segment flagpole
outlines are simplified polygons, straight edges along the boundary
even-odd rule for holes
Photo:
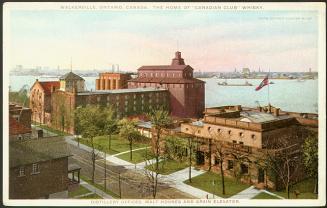
[[[269,67],[268,77],[267,75],[268,79],[268,105],[270,105],[270,95],[269,91],[270,91],[269,87],[270,83],[269,77],[270,73],[270,69]]]

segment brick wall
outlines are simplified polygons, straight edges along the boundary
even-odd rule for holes
[[[9,187],[9,199],[34,199],[46,197],[50,194],[67,190],[68,188],[68,161],[67,157],[51,160],[39,163],[40,167],[40,173],[36,174],[32,174],[32,164],[26,165],[25,168],[25,176],[19,176],[19,167],[11,168],[10,167]]]

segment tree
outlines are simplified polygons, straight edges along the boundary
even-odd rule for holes
[[[153,181],[153,187],[152,191],[153,197],[154,199],[156,197],[158,181],[159,164],[160,150],[160,141],[162,132],[165,127],[169,126],[172,122],[168,112],[163,109],[158,109],[160,110],[151,110],[148,114],[149,119],[150,119],[154,132],[153,137],[152,135],[154,141],[154,145],[155,165],[155,173]]]
[[[136,121],[134,120],[128,120],[127,118],[123,118],[125,119],[120,120],[118,124],[119,124],[120,128],[119,133],[120,136],[128,140],[129,141],[130,153],[130,161],[132,161],[132,153],[133,147],[132,147],[135,140],[140,139],[140,134],[136,129]]]
[[[309,175],[315,179],[315,184],[314,193],[318,194],[318,139],[316,136],[310,135],[305,141],[302,148],[303,148],[303,159],[304,165]]]
[[[118,128],[118,120],[116,118],[116,113],[112,106],[110,106],[110,107],[106,109],[105,114],[106,114],[105,123],[104,133],[108,135],[108,150],[111,150],[111,139],[113,134],[115,134]]]
[[[83,108],[77,108],[75,112],[76,122],[76,127],[78,132],[80,132],[83,137],[88,139],[88,142],[90,142],[92,149],[91,155],[92,163],[92,181],[94,184],[95,170],[95,162],[97,155],[95,153],[94,138],[97,136],[103,135],[103,131],[105,123],[105,120],[103,114],[103,110],[96,106],[91,106],[89,105]]]
[[[220,172],[222,184],[222,192],[224,196],[226,194],[225,187],[224,173],[223,164],[225,159],[228,154],[228,153],[224,147],[223,142],[221,141],[216,141],[215,144],[216,149],[215,154],[215,155],[219,161],[220,167]]]
[[[290,187],[297,173],[300,163],[300,157],[299,153],[300,149],[297,144],[290,144],[291,138],[287,137],[281,137],[279,138],[273,138],[267,139],[267,147],[274,148],[266,150],[267,166],[271,168],[275,175],[277,180],[280,179],[286,190],[287,196],[289,199],[290,195]]]

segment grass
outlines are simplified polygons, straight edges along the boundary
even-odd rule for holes
[[[79,185],[78,189],[74,191],[68,193],[69,198],[73,198],[73,197],[85,194],[92,192],[81,185]]]
[[[85,196],[78,199],[104,199],[102,197],[96,194],[92,194]]]
[[[290,189],[290,199],[316,199],[318,195],[313,193],[315,182],[313,178],[308,178],[293,185]],[[287,199],[287,194],[285,190],[281,191],[272,192]],[[296,196],[294,193],[295,190],[297,190],[301,193],[298,196],[298,198],[296,198]]]
[[[52,128],[45,125],[36,125],[39,127],[46,130],[61,136],[65,136],[72,135],[65,132]]]
[[[110,195],[114,198],[120,198],[119,195],[118,195],[110,190],[108,189],[105,191],[103,186],[99,184],[95,183],[92,183],[92,180],[89,178],[83,175],[80,175],[80,178],[86,182],[101,190]]]
[[[208,192],[210,193],[214,193],[216,195],[221,197],[226,198],[230,197],[236,194],[249,187],[249,185],[248,184],[244,184],[233,179],[225,176],[225,195],[222,194],[222,185],[221,178],[220,174],[218,174],[211,172],[207,172],[205,173],[200,175],[193,178],[192,177],[192,182],[191,184],[188,180],[184,181],[184,183]],[[213,184],[213,180],[215,181],[214,186]]]
[[[188,167],[188,163],[184,161],[181,162],[179,161],[168,159],[169,160],[159,162],[159,168],[158,173],[164,175],[168,175],[172,173],[183,169],[187,167]],[[155,164],[152,164],[145,167],[146,168],[150,170],[154,171],[155,167]]]
[[[147,159],[151,159],[153,158],[153,154],[152,154],[150,149],[148,147],[147,149],[137,150],[132,152],[132,162],[130,159],[130,152],[120,155],[116,156],[119,158],[135,164],[145,161]]]
[[[113,135],[111,139],[111,148],[109,151],[108,144],[108,136],[99,136],[94,138],[94,140],[95,148],[99,150],[105,151],[109,154],[116,154],[122,152],[129,151],[129,144],[128,140],[125,139],[120,137],[119,135]],[[135,149],[145,147],[149,145],[147,141],[143,141],[139,142],[135,142],[133,145],[133,149]],[[81,143],[88,146],[91,146],[89,140],[90,139],[81,138],[79,139],[80,143]],[[78,141],[78,139],[75,139],[75,141]]]
[[[260,193],[251,199],[279,199],[279,198],[269,194],[262,192]]]

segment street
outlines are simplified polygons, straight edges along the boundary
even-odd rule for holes
[[[121,190],[121,197],[125,199],[130,199],[153,198],[152,193],[150,187],[151,181],[146,177],[145,173],[140,172],[125,168],[125,167],[114,164],[107,161],[106,168],[107,166],[107,189],[110,190],[119,196],[119,174],[120,172]],[[78,164],[81,168],[81,175],[85,176],[90,179],[92,178],[92,166],[91,153],[90,153],[75,146],[68,143],[71,153],[73,156],[69,158],[69,164],[73,163]],[[166,183],[158,183],[158,189],[156,198],[159,198],[163,199],[168,198],[193,198],[193,197],[176,189],[171,187]],[[99,184],[104,185],[104,175],[105,171],[104,166],[104,158],[98,157],[96,161],[95,170],[95,183]]]

